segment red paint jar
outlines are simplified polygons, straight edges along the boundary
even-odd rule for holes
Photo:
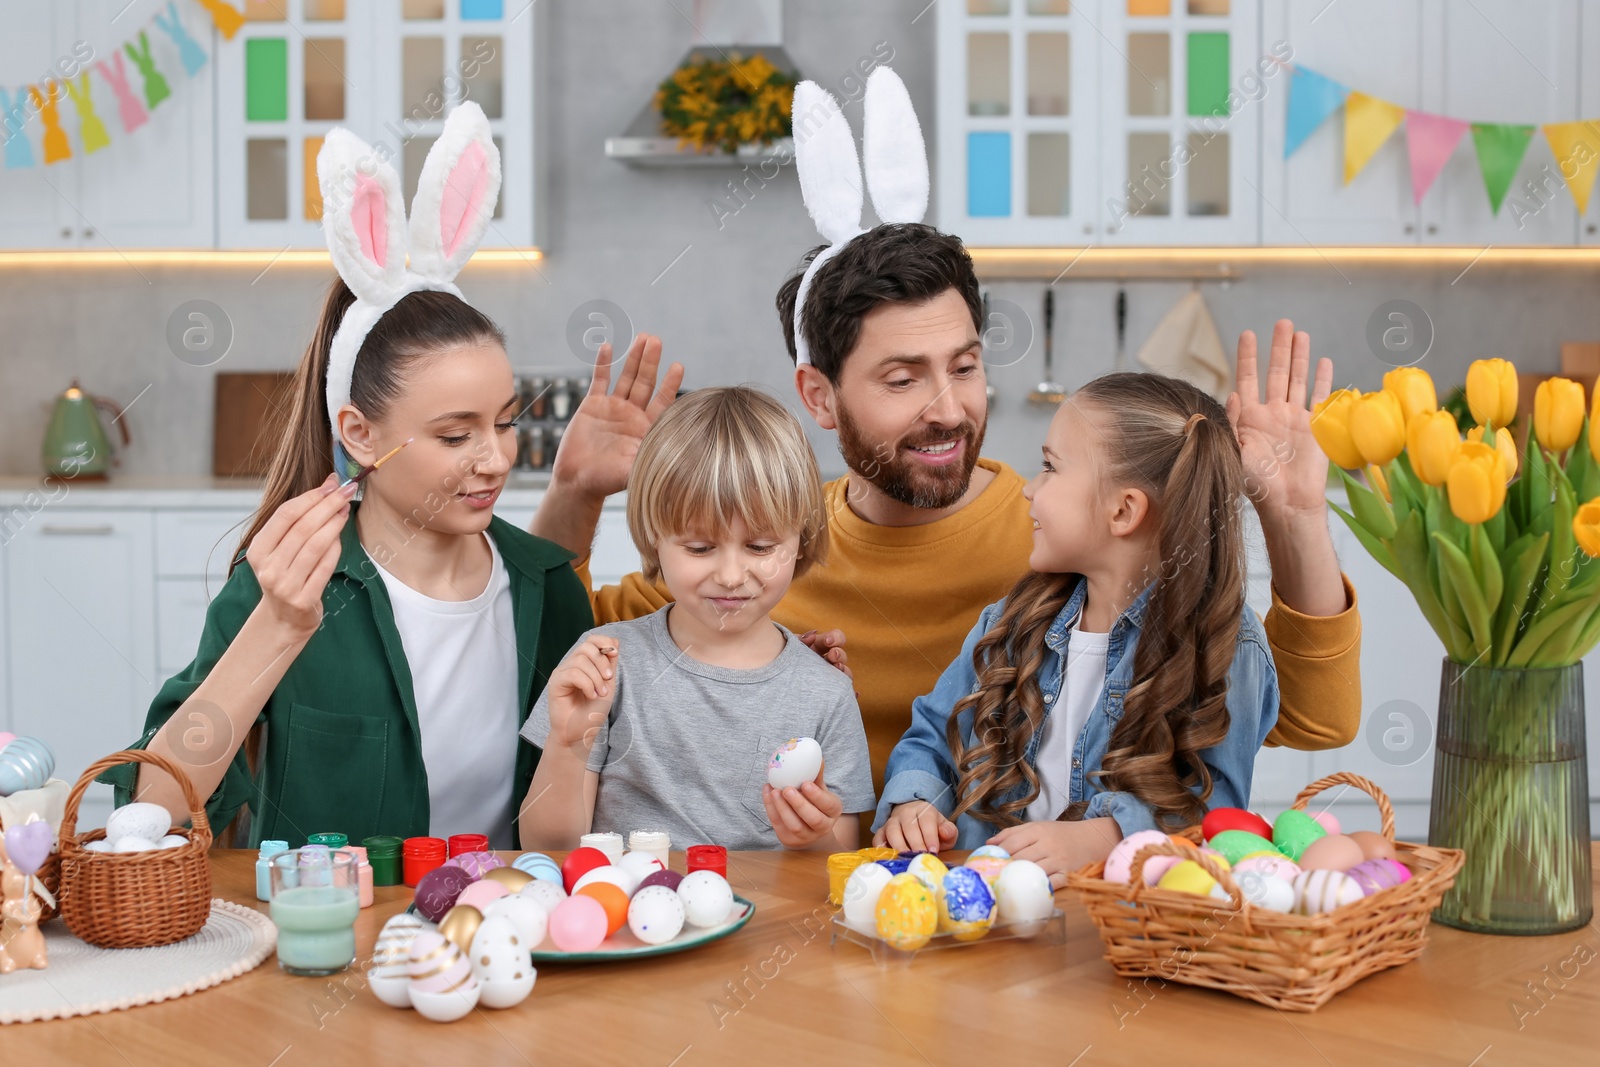
[[[488,851],[489,845],[487,836],[483,834],[458,834],[448,837],[448,855],[452,858],[467,853],[477,851]]]
[[[727,851],[725,847],[714,845],[693,845],[688,848],[686,854],[686,864],[688,873],[693,873],[698,870],[711,870],[725,878],[727,874]]]
[[[431,837],[416,837],[406,839],[403,846],[403,881],[406,886],[414,888],[425,874],[443,865],[446,858],[447,845],[445,840]]]

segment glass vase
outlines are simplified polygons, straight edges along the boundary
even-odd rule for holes
[[[1432,917],[1449,926],[1483,933],[1545,935],[1579,928],[1591,922],[1593,907],[1582,663],[1557,668],[1523,669],[1466,666],[1447,659],[1443,663],[1429,834],[1430,846],[1464,849],[1465,864]]]

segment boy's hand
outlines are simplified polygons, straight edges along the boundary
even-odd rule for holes
[[[1113,818],[1098,818],[1080,821],[1030,822],[1002,829],[985,843],[1004,847],[1014,859],[1025,859],[1036,863],[1049,875],[1052,889],[1060,889],[1065,885],[1067,874],[1089,863],[1104,859],[1122,837]]]
[[[571,651],[553,673],[548,684],[551,731],[550,740],[557,744],[580,749],[585,753],[591,750],[601,728],[606,724],[615,694],[615,668],[619,642],[615,636],[593,633]]]
[[[873,836],[873,846],[890,847],[900,851],[918,851],[939,852],[953,848],[958,835],[957,827],[931,804],[924,801],[914,801],[894,806],[887,822]]]
[[[842,800],[824,786],[823,771],[819,770],[817,778],[800,786],[777,790],[767,783],[762,784],[763,803],[780,843],[789,849],[806,849],[831,833],[842,812]]]

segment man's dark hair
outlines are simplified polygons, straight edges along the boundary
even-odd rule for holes
[[[819,269],[809,289],[802,324],[813,365],[836,385],[845,360],[858,342],[863,318],[882,303],[921,304],[952,288],[962,296],[981,335],[983,325],[979,285],[970,256],[959,239],[924,224],[884,224],[856,237]],[[794,306],[804,268],[828,246],[822,245],[807,254],[799,271],[786,280],[777,293],[776,304],[791,361],[797,359],[794,331]]]

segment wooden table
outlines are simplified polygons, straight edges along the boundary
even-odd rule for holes
[[[0,1028],[0,1056],[7,1064],[250,1065],[605,1064],[632,1067],[709,1064],[1093,1064],[1447,1064],[1453,1066],[1592,1063],[1600,1024],[1600,936],[1594,928],[1543,938],[1487,937],[1434,925],[1422,959],[1358,983],[1312,1015],[1283,1013],[1216,992],[1175,985],[1134,989],[1102,961],[1099,937],[1070,892],[1057,894],[1067,918],[1067,943],[1055,946],[1013,941],[926,953],[907,964],[880,966],[858,945],[830,946],[823,857],[778,852],[733,854],[729,881],[758,907],[752,922],[732,937],[687,953],[620,964],[541,966],[532,997],[510,1011],[481,1010],[445,1026],[381,1004],[364,985],[359,966],[332,980],[283,975],[273,958],[239,979],[176,1001],[103,1015]],[[217,895],[266,910],[254,897],[253,853],[217,850],[213,866]],[[385,888],[357,922],[359,960],[368,958],[381,923],[409,903],[410,890]]]

